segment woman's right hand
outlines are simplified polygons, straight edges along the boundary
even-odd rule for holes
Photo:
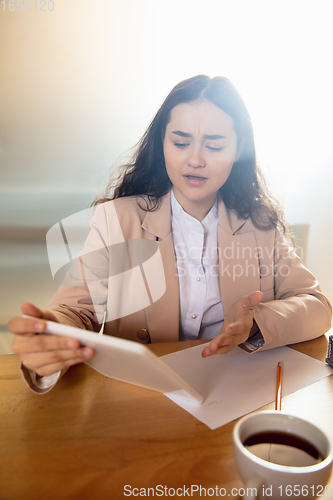
[[[34,371],[40,376],[47,376],[91,358],[94,354],[94,349],[87,347],[80,347],[79,340],[68,337],[42,334],[46,329],[46,321],[59,322],[51,311],[43,311],[39,309],[31,303],[24,303],[21,308],[22,313],[33,318],[15,317],[11,319],[8,325],[9,330],[14,334],[14,339],[12,345],[13,352],[19,355],[25,367]]]

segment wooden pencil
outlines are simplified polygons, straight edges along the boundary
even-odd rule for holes
[[[277,368],[277,375],[276,394],[276,401],[275,410],[280,411],[281,411],[282,388],[282,366],[280,362],[279,361]]]

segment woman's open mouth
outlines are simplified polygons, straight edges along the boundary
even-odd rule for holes
[[[186,182],[191,186],[200,186],[204,184],[208,179],[208,178],[201,176],[192,175],[188,174],[183,176]]]

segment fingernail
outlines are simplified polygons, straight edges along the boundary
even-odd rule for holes
[[[70,349],[73,349],[75,346],[75,342],[71,341],[67,341],[66,343],[66,347]]]
[[[43,329],[43,325],[40,323],[34,323],[33,326],[34,329],[38,331],[42,331]]]
[[[90,351],[86,349],[83,349],[82,352],[83,357],[86,359],[90,357]]]

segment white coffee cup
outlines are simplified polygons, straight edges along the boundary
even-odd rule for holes
[[[313,499],[319,496],[326,500],[333,497],[333,492],[327,484],[331,473],[333,460],[331,444],[328,438],[319,428],[307,421],[278,411],[261,411],[243,417],[236,425],[233,432],[234,451],[237,467],[241,477],[245,484],[244,490],[245,494],[244,499],[264,499],[279,500],[293,498],[299,498]],[[271,462],[256,455],[248,447],[243,445],[252,437],[264,433],[282,433],[282,441],[287,435],[287,439],[299,438],[311,444],[319,453],[318,463],[311,465],[300,466],[298,461],[294,458],[293,453],[297,454],[300,450],[288,447],[283,450],[288,450],[286,454],[288,465],[283,465]],[[268,450],[270,445],[266,445]]]

